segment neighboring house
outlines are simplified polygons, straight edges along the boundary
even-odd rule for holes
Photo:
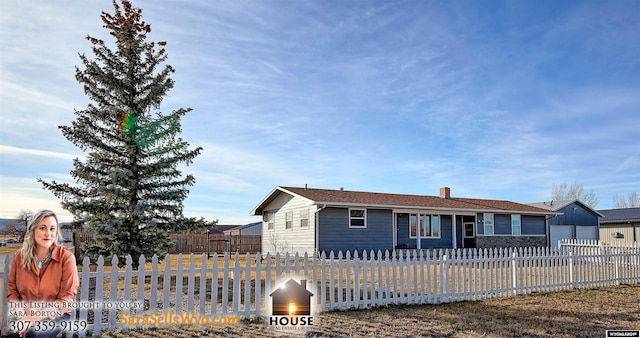
[[[13,219],[8,219],[0,218],[0,231],[4,230],[8,230],[6,228],[7,225],[11,225],[16,222],[18,222],[21,220]],[[25,222],[23,221],[22,221],[23,223]]]
[[[611,244],[630,244],[640,242],[640,208],[626,208],[622,209],[616,209],[598,210],[603,216],[600,220],[600,237],[601,241]]]
[[[4,232],[9,235],[15,235],[17,231],[18,232],[24,232],[26,229],[26,225],[25,220],[15,219],[1,219],[0,217],[0,232]]]
[[[261,251],[262,245],[261,239],[262,231],[262,222],[256,222],[234,227],[224,231],[225,236],[229,241],[229,252],[240,252],[244,253],[249,252],[257,252]]]
[[[262,235],[262,222],[256,222],[237,226],[223,231],[226,236],[235,236],[258,235]]]
[[[263,217],[262,252],[294,252],[312,254],[319,251],[330,252],[362,250],[390,250],[408,248],[447,248],[529,246],[548,246],[546,219],[560,213],[524,204],[507,201],[451,197],[449,187],[440,188],[440,196],[412,195],[290,187],[275,187],[250,214]]]
[[[208,232],[211,235],[215,235],[226,234],[227,231],[234,228],[242,226],[243,225],[215,225],[215,226],[209,229]]]
[[[599,218],[602,214],[576,199],[570,200],[562,200],[546,202],[531,203],[530,205],[562,214],[556,215],[548,220],[549,226],[549,235],[551,247],[556,248],[559,240],[568,239],[598,240]]]

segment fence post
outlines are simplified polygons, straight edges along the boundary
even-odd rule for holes
[[[249,318],[250,314],[251,306],[251,302],[250,298],[251,292],[251,255],[247,252],[245,255],[245,274],[244,272],[245,280],[245,289],[244,298],[245,314],[245,318]],[[256,272],[256,276],[255,280],[254,285],[257,285],[259,278]],[[257,294],[255,298],[258,299]],[[258,306],[255,307],[258,308]],[[256,269],[257,271],[257,266]]]
[[[517,251],[515,249],[512,253],[511,268],[511,277],[512,283],[513,295],[516,296],[518,295],[518,291],[517,286],[518,288],[517,277],[517,263],[516,259],[517,255]]]
[[[239,252],[236,252],[234,258],[235,260],[233,270],[233,291],[232,295],[233,313],[238,314],[240,302],[241,293],[240,286],[241,275],[240,264],[240,256]]]
[[[259,252],[257,252],[255,258],[255,269],[256,267],[255,274],[256,278],[254,283],[255,291],[256,314],[256,318],[262,316],[263,312],[262,299],[263,295],[261,294],[262,288],[261,274],[262,262],[262,254]],[[265,294],[269,294],[269,290],[265,289]]]
[[[573,275],[574,271],[574,267],[573,252],[569,251],[568,253],[569,259],[569,284],[570,288],[574,289],[574,277]]]
[[[440,291],[441,296],[440,298],[441,302],[444,300],[448,292],[448,275],[447,260],[447,256],[446,254],[442,256],[440,267],[441,265],[441,276],[440,274],[441,280],[441,286],[440,284],[441,290]]]
[[[621,251],[615,250],[613,255],[614,263],[615,284],[615,285],[619,286],[620,285],[619,270],[619,257],[621,256],[617,253]]]

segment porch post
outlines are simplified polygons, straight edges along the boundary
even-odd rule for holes
[[[456,231],[457,231],[456,219],[456,215],[454,214],[452,217],[452,247],[455,249],[457,249],[457,235]],[[441,227],[440,231],[442,234],[442,225],[441,223]],[[441,222],[442,223],[442,219]]]
[[[420,250],[421,248],[421,241],[420,232],[422,224],[421,223],[421,214],[417,213],[419,214],[416,214],[416,246],[417,250]]]
[[[397,234],[398,230],[397,219],[397,214],[394,209],[394,211],[392,211],[392,251],[395,251],[398,245],[397,242]]]

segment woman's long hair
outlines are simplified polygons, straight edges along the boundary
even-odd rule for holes
[[[62,238],[57,216],[52,210],[41,210],[36,212],[28,223],[22,247],[20,250],[21,254],[21,263],[22,267],[30,271],[32,266],[32,262],[34,259],[34,254],[35,242],[34,235],[36,227],[38,226],[45,217],[54,217],[57,226],[55,244],[59,246],[62,241]]]

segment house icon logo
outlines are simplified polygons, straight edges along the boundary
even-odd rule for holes
[[[272,316],[311,316],[311,297],[314,294],[307,290],[306,285],[306,280],[300,280],[300,284],[291,278],[280,287],[271,293],[272,301]]]

